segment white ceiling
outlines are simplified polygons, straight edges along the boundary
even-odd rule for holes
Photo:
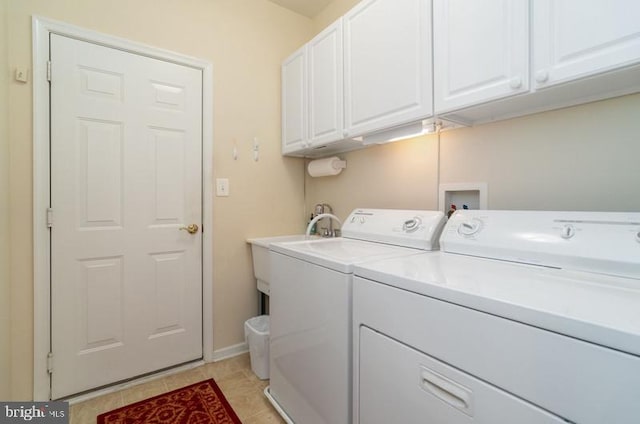
[[[301,14],[310,18],[314,17],[328,5],[332,0],[270,0],[270,1],[295,12]]]

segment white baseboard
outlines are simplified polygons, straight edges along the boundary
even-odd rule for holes
[[[244,342],[245,343],[241,343],[216,350],[213,353],[212,361],[215,362],[219,361],[240,355],[249,351],[248,343]]]

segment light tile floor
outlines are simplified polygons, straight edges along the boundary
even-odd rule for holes
[[[132,403],[210,378],[215,380],[243,424],[283,424],[284,422],[264,396],[263,391],[269,382],[259,380],[251,370],[249,357],[248,353],[219,362],[206,364],[186,371],[116,392],[105,395],[70,406],[70,424],[95,424],[97,415]]]

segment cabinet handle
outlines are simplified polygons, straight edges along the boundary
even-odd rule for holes
[[[522,80],[521,77],[515,77],[510,80],[510,87],[515,90],[521,88],[522,84]]]
[[[549,77],[549,72],[546,70],[541,70],[536,73],[536,82],[540,83],[544,83],[548,81]]]

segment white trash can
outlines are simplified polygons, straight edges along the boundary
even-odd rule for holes
[[[253,372],[257,375],[260,380],[269,379],[269,341],[270,337],[269,324],[269,315],[262,315],[251,318],[245,322],[245,338],[249,346],[251,366]]]

